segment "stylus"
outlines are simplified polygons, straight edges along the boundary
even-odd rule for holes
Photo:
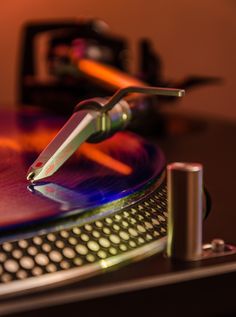
[[[152,87],[127,87],[117,91],[111,98],[96,98],[87,100],[82,102],[75,108],[75,112],[62,128],[56,136],[42,152],[29,169],[27,175],[27,179],[31,181],[39,180],[53,175],[78,148],[82,143],[87,141],[98,142],[107,138],[114,134],[117,131],[119,131],[125,128],[131,119],[132,115],[132,109],[129,104],[125,99],[126,95],[133,93],[137,94],[158,95],[173,96],[180,97],[184,95],[184,90],[179,89]]]

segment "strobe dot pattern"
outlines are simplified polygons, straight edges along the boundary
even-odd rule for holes
[[[22,240],[5,242],[0,245],[0,284],[13,283],[18,280],[23,280],[29,278],[38,278],[45,274],[52,274],[59,271],[67,270],[71,268],[77,268],[103,261],[112,257],[121,255],[161,238],[166,235],[167,218],[166,205],[166,186],[163,184],[147,197],[129,207],[93,222],[80,226],[76,226],[58,231]]]

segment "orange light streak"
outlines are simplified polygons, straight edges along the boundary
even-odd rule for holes
[[[20,152],[22,149],[20,145],[18,144],[16,140],[8,138],[2,137],[0,139],[0,147],[9,148],[18,152]]]
[[[87,59],[82,59],[75,61],[75,62],[79,70],[80,71],[87,76],[106,85],[106,87],[109,87],[113,89],[119,89],[124,88],[128,86],[146,86],[146,84],[132,76],[127,74],[127,73],[120,71],[113,67],[99,63],[95,61]]]
[[[128,165],[111,157],[111,156],[99,150],[92,145],[85,143],[80,148],[80,153],[82,154],[86,157],[90,159],[119,173],[125,175],[130,175],[133,171],[131,167]]]
[[[83,143],[80,147],[76,153],[76,156],[83,155],[89,159],[112,170],[124,175],[130,175],[132,172],[132,168],[126,164],[117,160],[96,147],[98,145],[92,145],[87,143]],[[37,130],[37,132],[32,134],[27,134],[23,135],[24,141],[28,146],[29,150],[35,150],[40,153],[50,141],[56,135],[57,131],[52,130],[47,132],[42,130]]]
[[[53,130],[51,131],[37,130],[37,132],[29,133],[20,135],[20,142],[14,139],[6,138],[0,138],[0,147],[9,148],[13,150],[18,152],[31,151],[37,151],[39,154],[56,134],[58,132]],[[76,151],[76,157],[83,155],[89,159],[93,161],[114,171],[124,175],[130,175],[133,171],[130,166],[112,157],[108,154],[103,152],[102,149],[96,148],[101,146],[99,145],[92,145],[87,143],[83,143],[80,147],[78,151]]]

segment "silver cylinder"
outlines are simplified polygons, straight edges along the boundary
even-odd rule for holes
[[[168,218],[167,254],[171,258],[187,261],[196,260],[201,258],[202,250],[202,223],[203,215],[202,217],[203,199],[203,168],[201,164],[193,163],[172,163],[167,166]]]

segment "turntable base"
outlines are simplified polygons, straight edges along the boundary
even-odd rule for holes
[[[66,286],[34,294],[29,294],[12,299],[0,300],[0,314],[4,315],[11,312],[15,316],[44,316],[61,316],[71,311],[75,311],[88,315],[90,311],[97,312],[103,316],[124,314],[130,312],[134,315],[148,314],[152,316],[159,314],[167,316],[210,316],[214,315],[219,316],[236,313],[236,307],[234,295],[236,278],[236,256],[230,256],[192,263],[176,263],[159,254],[137,263],[131,264],[118,270],[109,272],[80,282],[75,281]],[[236,142],[235,138],[236,130],[236,124],[215,119],[199,119],[202,123],[202,129],[180,135],[163,137],[158,140],[169,161],[198,161],[203,163],[205,170],[204,179],[213,199],[213,206],[211,214],[204,224],[204,242],[208,242],[215,238],[223,238],[227,243],[236,244],[235,230],[236,214],[234,210],[234,195],[236,168],[235,162],[236,158]]]

